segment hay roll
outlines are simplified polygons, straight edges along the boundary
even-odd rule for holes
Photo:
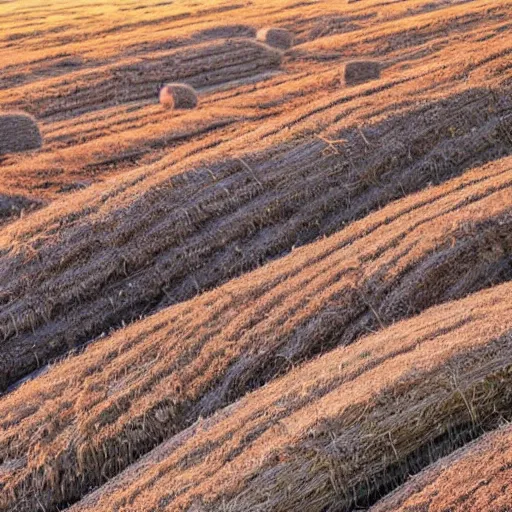
[[[349,86],[360,84],[372,80],[380,78],[380,73],[381,67],[379,62],[373,61],[354,61],[346,64],[344,74],[345,84]]]
[[[160,103],[167,108],[180,109],[192,109],[196,107],[198,102],[197,94],[193,88],[186,84],[172,83],[174,84],[167,84],[161,89],[159,97]]]
[[[262,28],[257,33],[257,40],[265,43],[272,47],[278,48],[284,50],[290,48],[293,44],[293,36],[288,30],[280,28]]]
[[[40,148],[42,144],[42,137],[36,121],[32,116],[24,113],[9,112],[7,113],[0,113],[0,154],[15,153],[28,151]]]

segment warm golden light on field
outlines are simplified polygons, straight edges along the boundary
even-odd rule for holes
[[[507,0],[115,0],[0,0],[0,512],[184,511],[324,512],[330,510],[494,512],[510,506],[511,432],[499,427],[512,420],[512,73],[511,2]]]

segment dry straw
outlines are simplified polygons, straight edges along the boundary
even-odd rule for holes
[[[510,309],[511,283],[427,311],[404,323],[398,323],[349,347],[342,347],[291,371],[287,375],[244,397],[231,407],[198,422],[181,436],[161,445],[140,463],[72,510],[81,512],[97,510],[158,510],[158,504],[165,500],[167,510],[194,510],[193,503],[199,501],[201,512],[227,510],[231,512],[304,510],[315,512],[330,510],[348,511],[369,506],[384,493],[398,486],[407,476],[510,417],[512,399],[510,351],[512,347],[511,318],[505,313]],[[132,446],[144,432],[133,420],[130,424],[130,436],[117,452],[110,453],[110,444],[105,447],[106,463],[123,455],[123,445]],[[101,468],[105,461],[102,448],[86,459]],[[26,491],[14,496],[8,504],[23,503],[26,511]],[[41,467],[34,477],[38,488],[52,488],[39,478],[44,472]],[[117,407],[111,404],[100,422],[114,424],[110,415]],[[69,458],[54,469],[57,474],[73,460]]]
[[[506,88],[495,98],[487,91],[477,89],[430,104],[365,128],[365,136],[371,144],[378,143],[371,152],[357,127],[340,133],[338,137],[348,139],[354,165],[338,154],[323,156],[325,141],[308,140],[296,147],[284,148],[274,157],[267,151],[244,161],[249,167],[234,159],[214,162],[215,176],[225,176],[216,182],[207,170],[190,171],[173,180],[173,186],[165,194],[155,190],[130,203],[130,216],[125,215],[120,208],[102,219],[101,227],[88,215],[76,211],[77,222],[63,227],[57,236],[50,225],[41,229],[46,241],[36,248],[39,261],[31,256],[7,259],[0,269],[0,278],[5,290],[0,297],[7,305],[0,312],[0,336],[4,337],[0,362],[0,389],[9,385],[67,349],[95,336],[128,318],[137,318],[152,304],[158,309],[173,301],[185,300],[249,269],[273,256],[288,250],[300,239],[302,244],[318,235],[329,233],[402,195],[448,179],[481,162],[496,158],[510,151],[509,133],[512,126],[512,118],[505,116],[512,104]],[[92,255],[97,243],[106,248],[100,256]],[[60,236],[62,241],[58,255],[53,248]],[[455,128],[456,136],[446,139],[444,135]],[[26,242],[20,237],[9,244],[14,245]],[[172,264],[158,265],[160,256]],[[85,288],[79,284],[85,280],[90,284]]]
[[[16,153],[34,150],[40,148],[42,144],[42,137],[36,121],[33,117],[24,113],[12,112],[0,113],[0,154]]]
[[[380,78],[380,73],[381,67],[380,63],[373,61],[353,61],[347,63],[345,66],[344,76],[346,85],[350,86],[355,85]]]
[[[172,83],[164,86],[161,90],[159,96],[160,103],[165,107],[175,109],[192,109],[196,107],[198,103],[197,95],[194,89],[190,86],[186,84]]]
[[[485,435],[476,441],[440,460],[409,480],[398,490],[388,495],[370,510],[373,512],[404,512],[414,510],[446,510],[462,512],[468,510],[468,504],[471,503],[471,510],[506,510],[510,502],[510,495],[502,491],[509,488],[512,480],[512,424]],[[482,487],[481,482],[486,482]]]
[[[506,261],[512,247],[510,208],[512,179],[504,167],[487,166],[441,187],[429,189],[411,200],[407,198],[385,208],[343,232],[303,248],[248,276],[165,310],[114,334],[111,338],[91,345],[87,352],[52,367],[46,375],[27,384],[0,402],[0,426],[7,428],[0,437],[0,461],[26,457],[26,467],[5,479],[5,497],[0,498],[0,511],[22,502],[19,512],[37,509],[37,503],[29,501],[34,489],[48,489],[46,496],[38,496],[47,510],[82,495],[117,474],[165,439],[201,418],[205,418],[290,369],[337,345],[349,345],[364,334],[416,314],[439,302],[451,300],[506,278]],[[363,365],[376,357],[375,347],[366,346],[349,358]],[[395,335],[375,343],[394,354],[405,346],[389,346]],[[440,322],[429,317],[421,324],[441,329]],[[70,445],[67,433],[75,428],[80,434]],[[493,318],[486,311],[478,316],[493,326]],[[472,332],[485,332],[474,323],[466,327]],[[318,382],[304,389],[326,389]],[[343,368],[341,363],[334,366],[334,378]],[[27,349],[33,359],[35,352],[33,341]],[[370,263],[359,269],[354,265],[361,261]],[[450,325],[458,323],[447,313]],[[201,283],[199,273],[191,279]],[[141,294],[135,278],[132,285]],[[51,442],[44,435],[52,431]],[[316,371],[303,373],[315,377]],[[147,284],[147,274],[140,277]],[[38,350],[40,360],[46,355]]]
[[[131,57],[109,66],[80,71],[72,81],[65,75],[55,79],[54,86],[47,90],[43,87],[35,88],[31,94],[37,95],[37,104],[31,104],[27,97],[20,96],[15,102],[9,103],[15,108],[30,108],[38,118],[54,116],[67,117],[126,103],[154,98],[156,90],[166,83],[185,83],[195,88],[210,87],[255,76],[279,68],[282,57],[280,51],[252,39],[237,38],[228,40],[210,41],[188,47],[168,50],[143,59]]]
[[[292,46],[293,42],[293,36],[288,30],[280,28],[262,28],[257,33],[257,40],[265,43],[272,47],[278,48],[284,50],[288,49]]]

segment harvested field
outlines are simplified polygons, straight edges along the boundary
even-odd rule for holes
[[[27,112],[38,127],[36,151],[5,153],[2,144],[28,145],[0,124],[0,511],[23,512],[154,510],[346,511],[393,503],[401,495],[403,511],[416,499],[423,504],[444,488],[442,471],[436,465],[411,482],[431,482],[411,491],[407,478],[512,417],[510,295],[512,267],[512,7],[510,0],[402,0],[398,1],[258,0],[0,0],[0,103],[4,111]],[[485,496],[469,482],[456,490],[484,508]],[[489,490],[501,484],[489,464]],[[450,496],[439,492],[439,503],[450,503]]]
[[[370,2],[350,4],[326,2],[308,3],[283,0],[272,5],[259,0],[243,8],[238,5],[219,5],[220,10],[182,5],[180,0],[168,6],[148,1],[147,9],[137,9],[135,4],[108,2],[108,9],[100,0],[92,8],[87,0],[72,8],[61,2],[44,7],[34,0],[25,0],[23,9],[15,9],[16,3],[3,4],[0,19],[6,37],[0,41],[0,60],[2,68],[0,103],[20,109],[27,105],[25,94],[34,99],[31,110],[51,94],[61,95],[61,109],[41,123],[46,145],[43,154],[36,157],[13,159],[3,166],[0,193],[25,196],[47,202],[100,181],[161,160],[166,173],[175,172],[174,163],[216,146],[210,154],[227,155],[234,147],[241,151],[264,144],[268,148],[285,139],[293,140],[311,133],[323,134],[334,118],[341,127],[356,123],[363,128],[370,117],[386,105],[401,109],[455,93],[459,89],[492,85],[493,78],[511,79],[507,56],[511,46],[506,31],[510,14],[508,1],[473,1],[469,5],[429,2],[413,0],[387,5],[385,10]],[[286,56],[277,76],[267,73],[232,82],[225,94],[216,86],[201,92],[202,111],[208,104],[218,112],[225,109],[237,114],[236,125],[214,125],[209,133],[165,145],[141,154],[132,141],[136,138],[144,145],[144,138],[131,132],[158,129],[165,132],[161,115],[147,103],[156,102],[158,87],[171,78],[166,75],[151,91],[152,98],[100,109],[83,104],[83,110],[96,109],[79,115],[74,87],[85,76],[94,77],[95,70],[112,69],[130,63],[137,67],[142,62],[155,62],[166,53],[199,52],[205,35],[219,47],[225,37],[253,37],[256,27],[263,25],[286,27],[303,43],[293,50],[300,57]],[[369,91],[340,92],[343,62],[355,58],[376,59],[383,63],[383,79]],[[405,79],[399,94],[374,94],[383,88],[392,88]],[[217,12],[228,13],[231,25],[219,24]],[[57,10],[54,17],[41,15]],[[66,100],[65,94],[68,89],[74,93]],[[183,122],[194,123],[189,114]],[[419,40],[411,36],[411,26]],[[177,154],[177,146],[187,146]],[[69,131],[77,136],[62,136]]]
[[[47,510],[79,498],[87,489],[114,475],[163,440],[281,374],[298,363],[340,344],[350,344],[361,336],[435,305],[512,278],[512,156],[438,187],[397,202],[329,238],[294,251],[291,255],[186,303],[169,308],[91,345],[84,353],[55,365],[44,375],[5,397],[0,406],[3,434],[0,438],[0,460],[24,460],[24,465],[4,478],[5,500],[1,505],[7,510],[16,502],[27,503],[27,510],[35,504],[28,497],[36,494]]]
[[[325,153],[326,143],[318,139],[281,149],[272,157],[266,152],[251,159],[235,158],[178,175],[141,193],[148,186],[135,176],[131,186],[116,183],[112,190],[89,202],[84,216],[78,203],[74,204],[75,214],[54,210],[59,218],[34,229],[27,221],[27,232],[18,224],[0,234],[0,249],[5,263],[0,275],[5,287],[1,295],[0,330],[4,339],[0,342],[5,358],[0,364],[0,388],[5,387],[43,363],[123,322],[129,322],[155,308],[186,299],[256,266],[320,235],[329,233],[404,194],[457,175],[472,165],[507,154],[512,148],[509,131],[512,126],[512,97],[503,90],[499,93],[475,90],[367,128],[365,138],[356,127],[341,133],[347,141],[345,150]],[[381,141],[378,150],[368,152],[368,139]],[[140,190],[128,206],[122,198],[136,191]],[[146,182],[156,181],[154,173]],[[108,196],[107,209],[102,206]],[[454,137],[446,138],[454,130]]]
[[[279,67],[282,55],[269,47],[247,39],[234,39],[213,43],[200,44],[184,49],[178,49],[155,53],[145,58],[139,57],[122,61],[110,66],[97,66],[93,70],[77,71],[72,75],[39,81],[16,90],[7,106],[14,105],[19,106],[41,119],[57,115],[60,120],[65,116],[73,116],[125,103],[155,98],[161,86],[167,82],[184,82],[196,88],[220,84],[254,75]]]
[[[149,455],[70,510],[83,512],[93,510],[137,511],[188,510],[207,511],[228,510],[232,511],[307,510],[312,512],[330,510],[348,511],[366,507],[413,472],[510,416],[512,409],[511,379],[512,319],[510,315],[512,286],[508,284],[430,310],[417,317],[365,338],[349,347],[343,347],[294,370],[208,419],[199,421],[156,449]]]
[[[510,505],[510,498],[512,491],[512,427],[507,426],[480,439],[444,458],[409,481],[401,488],[371,509],[371,512],[449,510],[455,512],[481,512],[507,510]]]

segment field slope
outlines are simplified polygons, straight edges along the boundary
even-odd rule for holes
[[[443,80],[452,84],[453,93],[438,99],[439,90],[427,92],[421,102],[374,119],[362,133],[360,128],[365,109],[346,103],[355,94],[354,103],[370,103],[364,108],[372,110],[383,101],[396,110],[406,94],[418,96],[409,83],[398,85],[377,84],[362,94],[337,92],[307,115],[306,127],[320,123],[335,134],[326,137],[346,140],[339,149],[314,135],[282,141],[281,131],[265,138],[266,149],[249,153],[220,145],[172,165],[172,159],[139,168],[119,178],[74,194],[73,201],[57,200],[37,214],[13,223],[0,232],[1,281],[0,344],[6,360],[0,367],[0,390],[5,388],[49,360],[105,332],[169,304],[185,300],[317,238],[330,233],[400,197],[455,176],[480,163],[500,158],[512,152],[512,105],[510,79],[506,72],[482,86],[455,88],[451,72]],[[353,107],[357,112],[352,120],[345,119],[345,113]],[[252,144],[258,133],[253,131],[246,143]],[[463,67],[468,74],[473,63]]]
[[[41,493],[38,498],[47,507],[72,501],[116,473],[164,440],[193,422],[266,383],[298,363],[339,344],[349,344],[361,336],[419,312],[436,303],[446,302],[512,278],[512,156],[442,185],[394,203],[326,239],[298,249],[286,257],[190,301],[166,309],[90,346],[84,353],[52,366],[46,374],[23,386],[0,402],[1,418],[0,457],[22,462],[4,476],[5,495],[3,501],[7,509],[16,502],[28,503],[36,488]]]
[[[152,510],[214,511],[356,510],[362,507],[409,507],[408,502],[427,503],[449,477],[436,461],[511,419],[512,143],[512,5],[510,0],[304,0],[169,0],[0,0],[0,104],[3,111],[22,110],[36,117],[45,143],[39,151],[0,155],[0,512],[26,512]],[[157,101],[161,85],[180,81],[196,88],[198,104],[193,110],[165,109]],[[265,26],[289,30],[294,45],[283,51],[261,41],[256,33]],[[381,73],[354,84],[344,72],[361,61],[371,61]],[[409,485],[408,476],[432,465]],[[439,504],[451,499],[439,492]]]
[[[231,511],[296,510],[352,510],[369,505],[382,494],[421,467],[510,416],[512,402],[510,353],[512,340],[510,309],[511,284],[478,293],[463,300],[434,308],[417,317],[329,353],[295,370],[207,420],[203,420],[156,449],[147,457],[74,507],[72,511],[104,510],[133,511],[191,510],[210,511],[226,509]]]

